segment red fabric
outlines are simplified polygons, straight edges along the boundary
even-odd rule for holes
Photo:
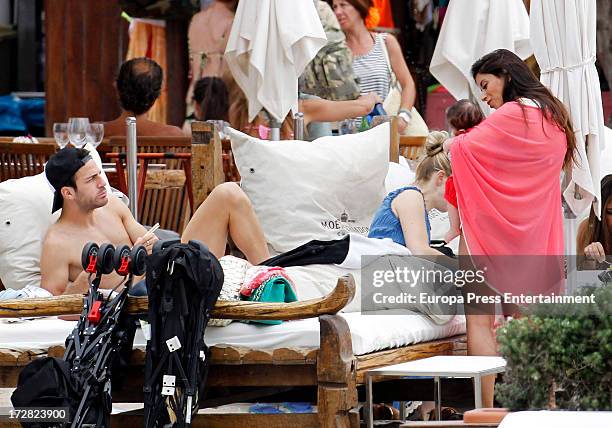
[[[396,28],[393,20],[392,11],[390,0],[374,0],[374,7],[378,8],[380,18],[378,26],[382,27],[391,28]]]
[[[454,182],[453,176],[449,176],[446,182],[444,197],[448,203],[452,204],[455,208],[458,208],[457,197]]]
[[[451,146],[451,159],[463,232],[470,256],[485,256],[489,282],[497,291],[524,292],[548,292],[562,285],[558,277],[563,271],[562,257],[564,246],[561,200],[560,175],[566,150],[565,132],[548,119],[544,119],[541,111],[538,107],[521,106],[516,102],[507,102],[470,132],[455,137]]]
[[[272,278],[281,277],[286,279],[294,290],[295,292],[295,287],[292,281],[287,274],[284,268],[281,267],[255,266],[247,270],[243,285],[241,287],[240,294],[249,297],[253,292],[255,290]]]

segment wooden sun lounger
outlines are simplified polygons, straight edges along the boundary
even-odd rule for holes
[[[213,313],[213,317],[231,319],[281,319],[288,320],[318,317],[320,324],[320,345],[319,349],[307,348],[283,348],[271,350],[262,350],[216,346],[212,348],[211,368],[208,381],[208,387],[230,387],[250,389],[255,388],[316,387],[318,409],[316,413],[285,416],[281,418],[271,415],[247,415],[253,426],[270,427],[270,419],[276,419],[296,426],[359,427],[357,395],[357,386],[363,383],[365,370],[390,364],[438,355],[447,355],[463,353],[463,336],[459,336],[357,356],[353,355],[350,331],[345,320],[337,314],[354,296],[355,285],[351,275],[339,279],[335,289],[323,298],[286,304],[218,301]],[[18,300],[0,302],[0,317],[55,315],[77,313],[82,309],[82,296],[73,295],[41,299]],[[33,359],[47,355],[63,356],[63,347],[55,347],[42,354],[0,350],[0,387],[15,387],[20,369]],[[129,375],[127,391],[115,393],[114,397],[123,401],[140,401],[144,355],[143,350],[134,350],[132,364],[136,369]],[[244,414],[239,414],[233,419],[227,415],[207,415],[201,419],[215,426],[214,421],[221,421],[228,426],[244,425]],[[129,298],[128,311],[132,313],[146,312],[147,298]]]
[[[281,391],[291,388],[316,388],[317,412],[301,414],[218,414],[198,415],[193,426],[221,427],[244,426],[272,428],[292,426],[307,427],[359,427],[359,413],[356,388],[363,383],[365,371],[373,368],[438,355],[465,355],[465,335],[461,335],[357,356],[353,355],[351,335],[346,320],[337,314],[355,295],[355,284],[351,276],[340,278],[334,290],[323,298],[287,304],[273,304],[219,301],[213,312],[214,318],[241,319],[277,319],[290,320],[318,317],[320,325],[320,348],[251,349],[219,346],[212,347],[211,369],[207,383],[209,387],[235,388],[238,392],[234,401],[254,399],[270,393],[270,389]],[[218,183],[235,179],[236,173],[230,146],[222,143],[210,124],[195,121],[192,126],[192,142],[189,146],[191,153],[195,206],[199,205]],[[79,313],[82,307],[82,296],[62,296],[50,298],[0,302],[0,317],[40,316]],[[64,347],[55,347],[42,352],[0,350],[0,387],[15,387],[20,369],[33,359],[48,355],[62,357]],[[143,350],[134,350],[132,359],[133,371],[128,377],[124,391],[114,393],[114,401],[142,401]],[[402,146],[424,146],[425,138],[407,140],[404,136],[395,138],[392,124],[390,159],[396,161]],[[128,311],[134,313],[146,312],[147,298],[129,298]],[[120,426],[140,422],[143,415],[127,414],[112,418]],[[0,417],[0,426],[19,426],[14,423]],[[203,406],[214,405],[205,400]]]

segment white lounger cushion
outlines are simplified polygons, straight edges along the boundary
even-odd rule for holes
[[[51,214],[53,192],[49,185],[43,172],[35,176],[26,177],[16,180],[8,180],[0,184],[0,277],[6,288],[20,289],[28,285],[40,286],[40,256],[42,248],[42,241],[49,226],[57,220],[59,213]]]
[[[402,314],[390,315],[364,315],[357,313],[342,314],[350,328],[354,355],[360,355],[381,350],[434,340],[465,333],[465,316],[455,316],[451,322],[444,325],[437,325],[428,318],[420,315],[410,315],[408,310]],[[317,348],[319,344],[319,324],[318,317],[304,320],[285,322],[279,325],[260,325],[235,322],[226,327],[207,327],[205,334],[205,341],[209,346],[216,345],[238,346],[256,349],[272,349],[284,347],[296,347]],[[63,345],[67,336],[72,330],[76,322],[59,320],[53,317],[22,321],[11,323],[12,319],[0,319],[0,349],[9,349],[21,352],[28,350],[43,351],[52,346]],[[139,328],[135,340],[135,347],[145,348],[145,340]]]
[[[323,137],[311,142],[289,140],[275,141],[261,140],[233,130],[229,131],[234,157],[242,179],[241,186],[251,200],[268,242],[277,253],[287,251],[313,239],[329,240],[338,238],[349,232],[367,235],[372,217],[386,195],[384,183],[389,165],[389,124],[385,123],[363,133],[333,137]]]

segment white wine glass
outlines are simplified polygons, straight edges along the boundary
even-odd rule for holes
[[[82,147],[86,144],[87,140],[87,131],[89,124],[89,119],[87,118],[74,117],[69,119],[68,126],[68,135],[70,143],[74,146],[78,148]]]
[[[56,142],[60,149],[63,149],[67,145],[69,141],[68,132],[68,123],[53,123],[53,132],[54,138]]]
[[[97,148],[102,141],[104,134],[104,127],[103,123],[99,122],[95,122],[90,124],[87,129],[87,141],[91,143],[94,148]]]

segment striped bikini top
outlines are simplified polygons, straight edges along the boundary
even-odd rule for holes
[[[384,54],[382,42],[385,44],[386,34],[375,34],[375,42],[373,47],[368,54],[360,56],[355,56],[353,62],[353,68],[354,72],[359,79],[360,90],[362,95],[371,92],[376,92],[384,101],[389,91],[391,78],[388,65]]]

